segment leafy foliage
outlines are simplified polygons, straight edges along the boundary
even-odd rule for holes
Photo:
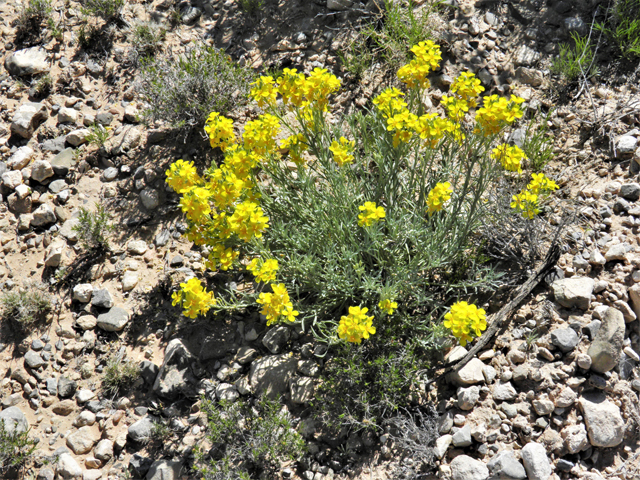
[[[591,43],[588,37],[582,37],[573,31],[572,38],[575,45],[563,44],[560,45],[560,55],[554,59],[551,70],[569,81],[574,81],[584,75],[588,78],[597,74],[597,68],[594,62],[594,55]]]
[[[131,27],[129,38],[131,44],[131,48],[129,52],[129,56],[132,62],[136,65],[144,58],[155,56],[162,48],[162,43],[166,35],[166,30],[156,23],[148,22],[140,22]]]
[[[303,439],[292,427],[290,416],[278,400],[270,400],[265,397],[255,403],[253,407],[246,403],[240,402],[233,403],[225,401],[216,403],[204,400],[203,409],[207,415],[209,424],[207,437],[214,446],[210,452],[198,452],[196,467],[206,480],[244,480],[264,478],[260,475],[273,475],[282,460],[295,460],[304,453],[305,448]]]
[[[104,206],[100,204],[96,204],[96,208],[95,212],[89,210],[83,207],[80,208],[80,212],[78,224],[73,227],[73,231],[77,232],[78,239],[85,249],[91,250],[94,249],[104,249],[108,248],[108,234],[116,228],[110,222],[110,215]]]
[[[18,467],[24,464],[30,458],[36,447],[37,442],[29,438],[28,431],[22,432],[18,432],[14,429],[10,434],[6,427],[4,421],[0,421],[0,474],[5,469],[11,467]]]
[[[149,105],[144,114],[148,121],[163,121],[174,127],[202,127],[211,110],[225,112],[240,104],[244,103],[252,75],[250,71],[235,64],[223,52],[212,47],[196,46],[182,56],[148,60],[143,66],[139,81],[139,89],[142,97]]]
[[[609,10],[609,16],[607,22],[596,24],[597,29],[604,32],[615,44],[621,55],[629,60],[640,57],[640,0],[614,0],[613,5]]]
[[[108,22],[120,16],[123,7],[124,7],[126,0],[82,0],[82,6],[81,10],[84,15],[99,17]]]
[[[29,283],[24,286],[14,290],[4,293],[0,299],[2,306],[2,318],[13,320],[21,329],[25,330],[29,328],[44,317],[51,310],[51,297],[46,286],[39,283]]]

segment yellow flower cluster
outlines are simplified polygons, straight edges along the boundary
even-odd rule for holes
[[[254,258],[247,267],[247,270],[253,274],[257,282],[270,283],[276,279],[276,272],[278,271],[279,267],[278,261],[274,259],[268,259],[264,261],[259,258]]]
[[[445,319],[444,326],[451,330],[452,334],[459,340],[460,345],[464,347],[470,341],[475,337],[480,337],[483,331],[487,328],[486,319],[486,313],[484,309],[478,308],[473,304],[469,304],[464,301],[459,301],[452,305],[449,313],[445,314]]]
[[[245,242],[249,242],[253,238],[261,238],[264,231],[268,226],[269,219],[264,214],[262,209],[256,203],[246,200],[242,203],[237,205],[233,214],[228,221],[230,228],[237,234],[239,238]]]
[[[441,118],[435,113],[429,113],[419,117],[414,129],[421,139],[426,140],[431,148],[435,148],[446,132],[453,133],[460,130],[460,126],[459,125],[447,118]]]
[[[381,94],[374,98],[373,103],[385,118],[389,118],[402,111],[406,108],[408,104],[398,97],[404,96],[404,93],[394,87],[385,89]]]
[[[308,150],[308,146],[305,138],[302,133],[298,133],[290,136],[285,139],[281,141],[281,148],[288,150],[288,154],[292,161],[299,167],[303,165],[304,161],[302,157],[302,153]]]
[[[418,87],[427,89],[430,85],[426,75],[437,68],[441,59],[441,54],[440,47],[431,41],[426,41],[412,47],[411,52],[415,53],[415,58],[408,64],[400,68],[397,73],[398,78],[410,88]]]
[[[384,312],[388,315],[392,315],[397,308],[398,306],[397,302],[392,301],[389,299],[384,299],[378,303],[378,307]]]
[[[261,106],[274,106],[278,92],[282,97],[283,103],[290,108],[298,108],[309,106],[324,111],[328,110],[328,97],[339,89],[341,82],[336,76],[330,73],[325,69],[315,68],[308,77],[294,69],[284,69],[282,76],[275,81],[271,76],[263,76],[253,83],[254,87],[250,92],[250,96]]]
[[[290,300],[288,292],[284,284],[271,285],[272,293],[260,293],[257,303],[263,305],[261,312],[267,318],[267,327],[280,320],[291,322],[295,322],[295,317],[299,315],[299,311],[293,310],[293,306]]]
[[[443,95],[441,99],[441,103],[447,111],[447,115],[454,121],[461,122],[464,118],[469,109],[469,105],[466,100],[460,97],[456,96],[451,96]]]
[[[510,146],[507,144],[501,144],[492,150],[491,157],[493,159],[499,160],[505,170],[513,172],[522,173],[521,163],[526,157],[524,152],[516,145]]]
[[[367,316],[368,308],[362,308],[358,307],[349,307],[349,314],[341,317],[338,328],[338,334],[339,338],[344,339],[349,342],[360,344],[363,338],[366,339],[371,335],[376,333],[376,328],[372,326],[373,316]]]
[[[400,142],[406,143],[411,139],[418,121],[418,117],[414,114],[405,109],[399,113],[397,113],[387,119],[387,131],[394,131],[393,144],[394,148],[397,148]]]
[[[257,119],[246,123],[243,136],[244,144],[245,149],[260,155],[264,155],[275,150],[276,145],[275,140],[280,128],[280,122],[276,116],[269,114],[264,114]]]
[[[349,141],[344,137],[340,137],[339,141],[333,141],[329,149],[333,154],[334,161],[340,166],[342,166],[353,161],[354,157],[352,153],[355,146],[355,141]]]
[[[365,202],[364,205],[359,206],[359,210],[363,213],[358,214],[358,225],[362,227],[368,227],[384,218],[386,214],[384,208],[381,206],[377,206],[375,202]]]
[[[212,112],[207,119],[204,129],[209,136],[210,142],[212,148],[220,147],[224,151],[227,147],[235,142],[235,135],[233,129],[233,121],[221,115],[217,112]]]
[[[185,283],[180,283],[180,289],[172,294],[172,305],[175,306],[181,304],[185,316],[194,319],[200,314],[206,314],[210,308],[216,305],[216,300],[213,293],[205,290],[199,280],[195,278],[191,278]]]
[[[166,172],[167,182],[177,193],[184,193],[200,182],[200,177],[198,174],[193,162],[186,162],[181,159],[172,164]]]
[[[227,247],[220,243],[216,243],[212,248],[206,263],[207,268],[214,270],[219,267],[221,270],[225,271],[230,269],[239,255],[239,252]]]
[[[539,198],[549,194],[550,192],[559,188],[557,184],[542,173],[536,174],[535,172],[532,176],[532,181],[528,184],[527,188],[518,194],[512,197],[513,201],[510,206],[524,217],[531,220],[541,211],[538,207]]]
[[[429,215],[430,215],[441,210],[446,202],[450,199],[453,191],[452,185],[448,182],[442,182],[437,184],[428,194],[427,201],[428,211]]]
[[[463,101],[467,103],[469,107],[473,108],[477,107],[477,98],[485,89],[481,86],[481,82],[472,72],[462,72],[453,83],[450,88],[451,92],[457,94]]]
[[[200,221],[204,215],[211,213],[211,208],[209,202],[211,195],[211,191],[207,188],[200,186],[193,186],[187,190],[182,192],[182,196],[180,200],[180,207],[187,216],[190,219],[195,222]]]
[[[523,116],[521,105],[525,99],[511,95],[508,99],[494,95],[484,97],[483,106],[476,111],[476,131],[483,133],[485,136],[497,134],[503,126],[508,125],[512,123]]]

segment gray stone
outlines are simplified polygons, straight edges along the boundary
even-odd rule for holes
[[[271,399],[286,392],[290,380],[293,376],[297,367],[297,360],[285,353],[280,355],[266,356],[256,360],[252,363],[249,375],[249,382],[252,393],[259,395],[265,394]]]
[[[557,347],[564,353],[572,351],[578,344],[580,339],[578,335],[574,329],[570,328],[560,328],[562,329],[557,329],[551,332],[551,340],[553,344]]]
[[[616,150],[619,155],[624,155],[633,153],[636,149],[638,141],[635,137],[628,135],[624,135],[619,137],[616,141]]]
[[[462,410],[470,410],[474,407],[477,402],[479,398],[479,387],[475,386],[471,386],[466,388],[460,387],[457,393],[457,403],[458,407]]]
[[[147,252],[148,247],[146,242],[142,240],[134,240],[129,242],[127,246],[127,250],[130,254],[135,255],[142,255]]]
[[[60,153],[65,149],[66,138],[65,134],[60,136],[53,139],[46,140],[42,143],[41,150],[45,152]]]
[[[138,272],[134,271],[126,271],[123,275],[121,280],[122,284],[122,292],[128,292],[134,289],[137,285],[139,281],[139,276]]]
[[[165,229],[163,229],[155,236],[154,240],[154,244],[159,247],[161,247],[165,246],[168,242],[170,240],[171,236],[169,231]]]
[[[637,283],[629,288],[628,292],[632,308],[637,318],[640,318],[640,283]]]
[[[145,416],[145,417],[136,422],[129,426],[127,435],[129,439],[136,443],[146,443],[150,440],[153,427],[154,421],[153,417],[149,416]]]
[[[525,85],[529,85],[533,87],[537,87],[541,86],[544,80],[544,75],[542,71],[534,69],[521,66],[517,68],[515,72],[516,76],[519,82]]]
[[[31,76],[43,73],[48,72],[50,67],[47,57],[47,53],[45,49],[39,46],[35,46],[27,49],[19,50],[7,56],[5,60],[5,67],[11,75],[20,76]]]
[[[41,183],[54,175],[54,171],[51,165],[48,161],[44,160],[38,160],[33,163],[31,173],[31,178],[36,181]]]
[[[3,422],[5,430],[9,435],[23,433],[29,429],[29,424],[27,418],[19,408],[15,406],[11,406],[2,410],[0,413],[0,422]]]
[[[62,124],[69,123],[74,124],[77,122],[78,112],[73,108],[62,107],[58,112],[58,124]]]
[[[466,425],[456,431],[453,434],[452,442],[455,447],[466,447],[472,445],[471,429],[470,425]]]
[[[578,403],[583,413],[591,446],[608,448],[617,446],[623,442],[625,431],[625,423],[620,413],[620,409],[613,403],[609,401],[604,393],[596,392],[584,393],[578,401]]]
[[[591,298],[595,285],[595,281],[588,277],[571,277],[557,280],[553,282],[552,287],[556,301],[565,308],[578,308],[586,311],[590,307]]]
[[[625,246],[622,244],[615,244],[610,246],[604,256],[606,261],[624,260],[627,252]]]
[[[50,192],[54,194],[58,194],[59,193],[63,190],[67,188],[67,184],[65,180],[63,179],[59,179],[51,182],[48,186]]]
[[[58,394],[60,398],[70,398],[76,393],[77,389],[77,384],[75,381],[68,378],[62,375],[58,380]]]
[[[129,464],[129,470],[131,470],[133,474],[140,478],[144,477],[153,463],[152,459],[147,457],[143,457],[137,453],[130,458]]]
[[[181,461],[158,460],[151,465],[146,476],[146,480],[179,480],[181,477],[182,465]]]
[[[113,298],[110,293],[105,287],[101,289],[95,289],[92,294],[91,305],[101,308],[111,308],[114,306],[114,302]]]
[[[50,164],[55,174],[61,176],[66,176],[71,168],[75,166],[77,162],[74,152],[74,148],[66,148],[60,152],[51,160]]]
[[[29,349],[25,355],[24,360],[25,365],[32,369],[36,369],[45,364],[46,363],[42,358],[39,353]]]
[[[614,368],[618,362],[622,351],[625,331],[625,322],[623,314],[618,310],[610,307],[605,313],[603,317],[602,324],[593,342],[587,352],[592,361],[591,370],[600,373],[608,372]]]
[[[352,0],[327,0],[327,7],[329,10],[338,11],[346,10],[352,6],[353,2]]]
[[[452,480],[487,480],[489,476],[489,471],[487,467],[484,463],[466,455],[458,455],[450,463]]]
[[[37,480],[54,480],[55,475],[54,471],[50,468],[46,467],[41,469],[38,473]]]
[[[108,439],[104,439],[99,441],[94,450],[94,456],[101,461],[106,462],[110,460],[113,456],[113,449],[114,445],[113,441]]]
[[[175,339],[170,341],[165,350],[165,356],[153,386],[153,390],[159,395],[168,399],[175,399],[179,394],[189,395],[193,395],[194,391],[195,379],[190,370],[190,365],[195,359],[180,339]]]
[[[121,307],[113,307],[106,313],[100,314],[97,318],[97,326],[105,331],[114,332],[119,332],[125,327],[129,320],[129,312]],[[94,297],[95,299],[95,292]]]
[[[530,48],[523,44],[516,52],[516,64],[524,66],[533,66],[541,57],[540,53]]]
[[[547,455],[545,447],[539,443],[529,442],[522,449],[522,458],[527,475],[529,480],[548,480],[552,473],[552,468]]]
[[[75,410],[75,402],[69,399],[58,402],[52,406],[52,411],[57,414],[63,416],[67,416]]]
[[[31,221],[31,226],[38,227],[46,226],[57,222],[57,218],[53,209],[49,205],[45,204],[41,204],[33,213],[33,218]]]
[[[221,383],[215,387],[216,396],[219,401],[227,401],[232,402],[239,398],[239,394],[236,386],[228,383]]]
[[[83,471],[71,454],[67,453],[61,453],[58,458],[58,462],[56,468],[57,474],[66,480],[76,479],[80,479],[82,477]]]
[[[7,202],[10,210],[18,214],[26,214],[31,213],[32,203],[32,199],[29,195],[21,200],[15,192],[7,197]]]
[[[585,35],[587,32],[587,26],[583,20],[580,17],[577,16],[573,17],[565,18],[563,22],[566,32],[570,34],[574,32],[580,35]]]
[[[78,428],[86,426],[90,426],[95,424],[96,420],[96,414],[87,410],[83,410],[74,420],[73,425]]]
[[[23,183],[23,178],[21,172],[18,170],[11,170],[13,171],[8,171],[2,174],[2,182],[5,187],[11,190],[15,189],[17,187]]]
[[[107,111],[108,112],[99,112],[95,117],[95,122],[103,126],[107,126],[111,124],[113,121],[114,117],[111,113]]]
[[[36,128],[44,121],[48,118],[48,114],[46,106],[42,103],[28,102],[19,107],[15,113],[10,127],[11,132],[27,139],[31,138]]]
[[[116,179],[118,175],[118,169],[115,167],[109,167],[104,170],[101,177],[104,182],[110,182]]]
[[[640,184],[634,182],[634,183],[623,184],[620,189],[619,195],[625,199],[631,201],[637,201],[640,197]]]
[[[314,397],[314,384],[313,379],[306,377],[296,377],[291,380],[290,387],[290,391],[291,401],[296,404],[304,404],[310,402]]]
[[[139,127],[125,127],[121,133],[108,139],[105,143],[104,148],[107,153],[113,156],[124,154],[138,146],[141,140],[141,133]]]
[[[291,335],[290,329],[284,326],[280,325],[276,327],[269,329],[266,334],[263,338],[262,342],[265,347],[273,354],[279,354],[286,345],[290,339]]]
[[[233,325],[225,323],[221,323],[211,334],[206,337],[203,343],[198,357],[203,361],[222,358],[230,352],[234,348],[236,333],[236,329]]]
[[[584,424],[579,424],[577,425],[571,425],[564,428],[560,431],[561,436],[564,440],[565,447],[570,454],[574,454],[586,450],[589,446],[589,442]]]
[[[575,269],[587,269],[589,265],[589,262],[582,257],[582,255],[578,254],[579,255],[575,255],[573,259],[572,264]]]
[[[146,188],[140,192],[140,199],[144,207],[148,210],[152,210],[158,207],[160,203],[160,196],[158,191],[150,188]]]
[[[523,480],[527,478],[527,474],[524,467],[517,459],[512,451],[508,450],[504,450],[499,452],[493,457],[489,461],[487,465],[490,475],[491,480]]]
[[[9,158],[6,163],[8,169],[13,170],[21,170],[27,166],[34,155],[34,150],[27,146],[22,146],[17,149]]]
[[[83,388],[76,392],[76,400],[79,405],[80,405],[84,404],[93,399],[96,397],[96,393],[94,391],[87,388]]]
[[[492,395],[495,401],[499,402],[502,401],[510,401],[514,400],[517,395],[517,393],[515,389],[510,382],[503,383],[499,381],[492,389]]]
[[[449,378],[451,382],[459,386],[468,386],[485,382],[485,377],[483,371],[485,364],[477,358],[473,358],[457,372],[452,373]]]
[[[71,218],[65,221],[59,231],[59,235],[65,238],[71,242],[76,242],[78,239],[78,234],[73,228],[79,224],[79,218]]]

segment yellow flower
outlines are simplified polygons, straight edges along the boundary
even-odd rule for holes
[[[205,132],[209,135],[211,147],[214,148],[219,147],[224,151],[229,146],[235,142],[235,135],[233,129],[233,121],[230,119],[220,115],[218,112],[213,112],[209,115],[204,128]]]
[[[261,313],[267,318],[267,327],[281,319],[290,322],[295,322],[295,317],[299,315],[298,311],[294,310],[285,285],[283,284],[271,285],[272,292],[264,292],[260,293],[257,303],[263,306]]]
[[[521,161],[526,158],[524,152],[517,146],[510,146],[506,144],[501,144],[492,150],[491,158],[499,160],[505,170],[520,173],[522,172]]]
[[[533,194],[537,195],[555,190],[559,188],[555,182],[551,180],[542,173],[537,174],[533,172],[532,177],[532,181],[528,184],[527,189]]]
[[[380,206],[377,206],[375,202],[365,202],[363,206],[359,206],[359,210],[363,213],[358,214],[358,225],[362,227],[368,227],[384,218],[386,214],[384,208]]]
[[[184,192],[180,200],[180,207],[190,220],[197,222],[205,215],[211,213],[211,208],[209,204],[209,199],[212,194],[208,188],[195,186]]]
[[[470,107],[474,108],[478,105],[476,99],[485,89],[481,85],[481,81],[471,72],[462,72],[456,79],[451,86],[450,90],[466,102]]]
[[[503,97],[496,95],[492,95],[484,97],[483,106],[476,111],[476,126],[475,131],[486,136],[497,134],[503,126],[513,123],[515,120],[523,116],[523,112],[520,106],[524,101],[522,98],[511,95],[509,100]]]
[[[202,182],[201,178],[198,174],[193,162],[192,161],[186,162],[181,159],[172,164],[166,172],[167,179],[166,182],[170,186],[179,194],[183,193]]]
[[[183,310],[183,314],[189,318],[196,318],[198,315],[207,313],[209,309],[216,305],[217,302],[214,296],[213,292],[209,292],[204,288],[199,280],[195,278],[191,278],[185,283],[180,283],[180,290],[172,294],[172,305],[175,306],[181,303]]]
[[[510,206],[524,217],[530,220],[534,218],[540,211],[538,207],[538,196],[528,190],[524,190],[518,194],[512,197],[513,201]]]
[[[235,211],[228,221],[229,227],[239,238],[245,242],[249,242],[253,238],[261,238],[264,231],[268,226],[269,218],[265,216],[261,208],[255,203],[247,200],[236,206]]]
[[[274,152],[276,147],[275,139],[280,129],[280,123],[277,117],[270,114],[263,114],[258,119],[246,123],[243,136],[244,146],[247,151],[260,155],[265,155]]]
[[[461,346],[466,346],[467,342],[471,341],[474,335],[478,338],[487,327],[486,320],[486,313],[484,309],[478,308],[473,304],[469,304],[464,301],[459,301],[452,305],[449,313],[445,315],[444,326],[451,330],[452,334],[458,339]]]
[[[373,316],[367,316],[368,310],[367,308],[363,308],[359,307],[349,307],[349,314],[341,317],[338,328],[338,334],[339,338],[344,339],[349,342],[354,343],[361,343],[362,339],[368,339],[371,335],[376,333],[376,329],[372,324]]]
[[[349,141],[344,137],[340,137],[339,142],[334,140],[329,148],[329,150],[333,153],[334,161],[340,166],[342,166],[353,161],[354,157],[352,153],[355,146],[355,141]]]
[[[264,261],[258,258],[254,258],[247,267],[247,268],[254,276],[257,282],[261,282],[268,283],[276,279],[276,273],[279,268],[278,261],[274,259],[268,259]]]
[[[388,315],[392,315],[395,310],[396,310],[398,306],[397,302],[394,302],[389,299],[384,299],[378,303],[378,307]]]
[[[250,96],[257,101],[259,107],[270,106],[275,106],[277,95],[277,91],[273,77],[269,76],[260,76],[259,79],[250,84],[256,86],[250,92]]]
[[[447,111],[448,116],[453,120],[459,122],[463,120],[466,113],[469,109],[468,103],[462,98],[456,96],[452,96],[442,95],[441,102]]]
[[[435,187],[429,192],[427,199],[428,210],[429,216],[436,212],[442,210],[444,205],[451,197],[453,190],[452,186],[448,181],[443,183],[437,183]]]

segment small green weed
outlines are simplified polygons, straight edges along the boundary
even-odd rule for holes
[[[166,30],[157,24],[148,22],[141,22],[132,27],[129,35],[129,39],[131,43],[130,57],[132,57],[132,61],[137,65],[140,58],[152,57],[162,49],[162,43],[166,36]]]
[[[124,389],[129,387],[139,378],[140,372],[139,366],[130,360],[124,360],[118,355],[114,355],[109,358],[103,371],[102,386],[105,391],[110,395],[114,396]]]
[[[125,0],[82,0],[82,5],[81,10],[84,15],[101,18],[107,22],[120,17],[122,9],[125,3]]]
[[[110,134],[110,128],[99,124],[95,124],[90,127],[90,133],[87,137],[87,143],[95,145],[99,148],[103,147],[108,139]]]
[[[591,43],[588,37],[582,37],[575,32],[571,35],[575,45],[563,44],[560,45],[560,55],[554,59],[551,70],[554,73],[561,76],[570,82],[577,80],[582,74],[588,78],[597,75],[597,68],[594,62],[594,55]]]
[[[85,249],[89,250],[108,249],[108,234],[113,231],[115,227],[110,222],[110,215],[102,204],[96,204],[96,210],[93,212],[83,207],[80,208],[79,223],[73,227],[73,231],[77,232],[79,241]]]
[[[163,444],[167,442],[172,436],[172,432],[170,428],[162,421],[154,421],[151,432],[151,440],[158,443]]]
[[[262,8],[264,4],[264,0],[237,0],[241,10],[246,13],[251,15],[255,13]]]
[[[38,25],[39,26],[49,18],[52,12],[51,1],[49,0],[30,0],[28,5],[21,13],[18,18],[18,27],[26,27]]]
[[[542,116],[539,111],[527,124],[522,148],[529,160],[531,170],[538,173],[542,171],[546,165],[553,157],[553,144],[552,137],[549,133],[548,121],[551,115],[551,110],[546,115]]]
[[[357,79],[361,79],[365,71],[371,67],[375,57],[368,44],[367,39],[362,35],[356,35],[356,36],[345,50],[338,53],[340,59],[344,70]]]
[[[0,421],[0,473],[11,467],[21,467],[30,458],[36,448],[37,442],[29,438],[28,431],[20,432],[16,427],[7,428],[4,421]]]
[[[35,97],[39,98],[43,98],[47,96],[51,93],[53,86],[53,82],[50,74],[45,74],[35,81],[33,85],[33,92]]]
[[[54,38],[58,41],[62,41],[64,37],[63,36],[64,31],[63,30],[54,20],[53,18],[49,18],[47,21],[47,26],[50,32],[52,37]]]
[[[213,445],[213,454],[201,451],[196,454],[196,469],[208,480],[230,480],[260,478],[264,475],[268,478],[275,478],[275,472],[283,460],[295,460],[303,455],[305,449],[304,440],[293,428],[290,417],[279,401],[263,398],[252,407],[244,402],[231,403],[224,401],[217,403],[203,401],[203,408],[208,418],[208,439]]]
[[[614,0],[613,5],[608,12],[609,14],[607,23],[600,23],[596,24],[596,29],[605,33],[615,44],[622,56],[629,60],[640,56],[640,0]]]
[[[6,320],[12,320],[23,330],[27,330],[36,323],[44,318],[47,313],[51,310],[51,297],[46,286],[39,283],[30,283],[15,290],[4,293],[0,298],[0,302],[2,306],[2,317]]]

